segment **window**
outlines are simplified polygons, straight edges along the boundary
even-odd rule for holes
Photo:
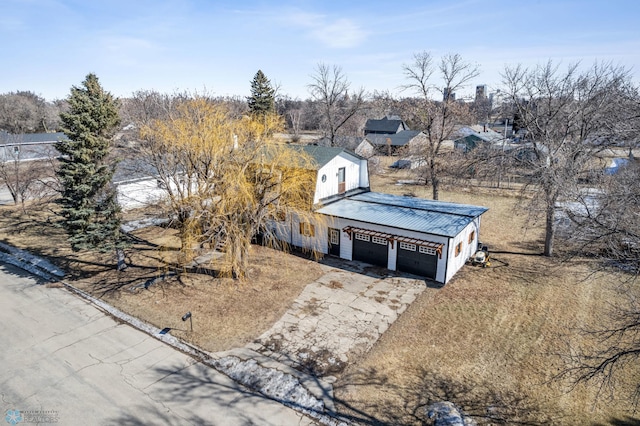
[[[387,239],[382,237],[373,236],[372,238],[372,242],[376,244],[385,245],[387,245]]]
[[[416,245],[414,244],[404,242],[400,242],[399,245],[400,249],[402,249],[408,251],[415,251],[416,249]]]
[[[14,146],[13,149],[14,154],[18,154],[20,151],[20,147],[18,146]]]
[[[436,255],[437,253],[436,249],[431,247],[421,246],[419,248],[419,252],[423,254],[432,255]]]
[[[339,245],[340,241],[340,234],[339,230],[335,229],[330,229],[330,234],[329,232],[330,238],[330,243],[333,245]]]
[[[472,231],[469,235],[468,243],[470,244],[474,241],[475,237],[475,231]]]
[[[344,168],[339,168],[338,173],[338,193],[344,193],[346,189],[345,170],[347,170],[343,167]]]
[[[456,257],[460,255],[462,247],[462,242],[460,242],[456,245],[455,250],[455,255]]]
[[[300,228],[300,234],[306,236],[313,237],[315,234],[315,230],[314,225],[310,224],[311,223],[300,222],[299,226]]]
[[[357,233],[355,233],[355,237],[357,240],[366,241],[370,241],[370,239],[369,235]]]

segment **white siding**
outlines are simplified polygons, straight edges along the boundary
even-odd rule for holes
[[[347,191],[361,187],[361,160],[345,153],[341,153],[321,168],[318,172],[314,197],[314,204],[327,197],[338,194],[338,170],[343,167],[345,168],[345,190]],[[322,182],[322,176],[326,176],[325,182]]]
[[[471,223],[465,227],[463,231],[454,238],[451,245],[448,249],[449,265],[446,272],[446,282],[450,280],[454,275],[458,271],[462,268],[468,259],[476,252],[477,248],[480,225],[480,216]],[[459,255],[455,257],[455,248],[458,243],[461,243],[462,248]],[[469,236],[473,231],[475,234],[474,239],[469,244]]]
[[[368,160],[364,159],[360,160],[360,187],[365,188],[369,188],[370,184],[369,181],[368,164]]]
[[[286,243],[291,244],[291,227],[292,223],[288,215],[287,219],[283,221],[269,221],[266,226],[273,232],[275,238]]]
[[[311,223],[314,227],[314,236],[300,235],[300,220],[296,215],[288,217],[287,224],[289,227],[289,231],[287,231],[289,238],[288,242],[294,246],[300,247],[305,249],[314,250],[320,253],[327,254],[328,252],[328,228],[331,227],[336,228],[335,223],[330,217],[324,216],[318,220],[312,221]],[[341,248],[343,241],[341,237]],[[307,222],[304,218],[303,221]]]
[[[164,197],[166,196],[166,191],[159,189],[156,178],[151,179],[120,183],[117,186],[117,196],[119,204],[124,210],[142,207],[151,204],[156,203]]]
[[[397,255],[398,245],[399,243],[397,241],[393,243],[393,248],[390,243],[389,245],[388,256],[388,269],[393,270],[397,270]]]
[[[355,153],[359,155],[367,158],[372,156],[374,153],[374,148],[372,144],[366,139],[365,139],[354,149]]]
[[[448,279],[444,274],[449,275],[447,269],[448,238],[439,236],[385,226],[368,223],[364,223],[348,219],[334,218],[334,228],[342,229],[347,226],[351,226],[401,236],[410,237],[443,244],[443,248],[442,257],[438,259],[436,281],[444,283]],[[352,242],[349,237],[345,232],[341,231],[341,258],[349,260],[353,260],[352,246]],[[394,243],[393,254],[389,245],[389,258],[388,269],[395,270],[397,243]]]

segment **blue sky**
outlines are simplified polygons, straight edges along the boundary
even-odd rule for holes
[[[50,100],[68,96],[71,85],[78,85],[89,71],[96,73],[105,88],[117,96],[127,96],[139,89],[153,89],[163,92],[188,90],[220,95],[248,96],[250,82],[259,68],[280,88],[280,93],[303,99],[309,97],[307,88],[317,63],[341,66],[353,86],[401,95],[398,88],[404,83],[402,65],[410,62],[414,53],[427,50],[436,58],[448,53],[460,53],[465,60],[479,65],[481,74],[473,84],[489,84],[490,91],[499,87],[501,71],[507,64],[533,66],[551,59],[566,64],[577,61],[590,66],[595,60],[608,61],[633,69],[636,82],[640,73],[640,3],[636,0],[542,0],[362,1],[166,0],[0,0],[0,93],[18,90],[30,90]]]

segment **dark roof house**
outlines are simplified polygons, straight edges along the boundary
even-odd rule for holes
[[[406,123],[402,120],[398,118],[389,118],[385,117],[381,119],[367,119],[364,130],[364,135],[375,134],[393,134],[397,133],[401,131],[410,130]]]

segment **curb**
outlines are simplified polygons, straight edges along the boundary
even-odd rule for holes
[[[48,261],[6,244],[0,242],[0,261],[16,266],[45,280],[59,283],[67,290],[76,295],[81,297],[105,313],[184,353],[189,355],[251,390],[310,417],[327,426],[349,426],[348,422],[337,419],[325,410],[334,411],[332,398],[333,393],[332,386],[319,378],[313,379],[312,377],[281,364],[274,360],[249,349],[239,348],[228,351],[212,354],[167,333],[161,333],[161,329],[123,312],[86,292],[62,280],[64,273]]]

